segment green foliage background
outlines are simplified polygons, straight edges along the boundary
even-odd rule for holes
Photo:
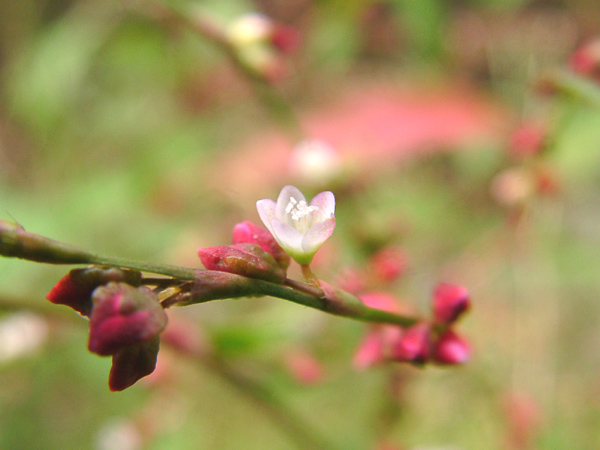
[[[457,370],[420,369],[391,365],[357,373],[351,358],[367,326],[268,298],[220,302],[170,312],[192,322],[232,365],[262,382],[323,435],[347,449],[372,449],[384,437],[404,448],[493,449],[498,448],[587,449],[600,447],[599,323],[600,263],[596,250],[600,242],[600,109],[581,100],[562,95],[531,101],[537,75],[565,66],[577,43],[600,32],[588,17],[600,12],[595,2],[416,1],[228,1],[172,2],[176,7],[199,8],[224,22],[259,8],[301,27],[303,36],[298,73],[275,88],[300,112],[322,107],[346,89],[375,81],[432,86],[458,81],[505,112],[502,133],[451,152],[431,152],[371,176],[355,173],[348,191],[339,196],[333,263],[319,269],[321,278],[334,280],[343,267],[360,265],[380,243],[401,244],[411,258],[411,271],[390,289],[427,312],[432,287],[443,278],[468,286],[473,296],[474,311],[460,326],[474,345],[473,361]],[[19,221],[27,230],[106,254],[200,267],[195,248],[229,243],[231,226],[242,220],[257,220],[253,201],[275,196],[281,186],[275,183],[253,200],[235,182],[237,174],[223,171],[223,160],[235,159],[247,141],[259,139],[277,125],[252,86],[210,41],[157,16],[151,2],[82,0],[2,0],[0,8],[0,218]],[[48,319],[49,339],[35,354],[0,362],[0,449],[93,449],[110,423],[131,421],[143,435],[143,449],[296,449],[260,406],[212,372],[163,348],[164,374],[118,394],[109,393],[105,382],[111,362],[86,352],[86,321],[45,302],[44,296],[66,269],[0,258],[0,321],[18,310],[31,310]],[[495,202],[489,190],[494,175],[512,164],[505,154],[509,133],[521,120],[542,117],[552,125],[550,151],[543,161],[561,181],[558,196],[532,199],[523,229],[508,226],[511,211]],[[324,365],[325,379],[316,385],[301,385],[285,370],[284,355],[298,348],[309,350]],[[532,400],[532,445],[519,448],[506,442],[515,426],[515,395]],[[391,47],[370,46],[365,17],[385,2],[385,22],[396,40]],[[475,15],[496,31],[481,42],[457,39],[456,31]],[[551,19],[571,30],[572,34],[551,36]],[[401,380],[401,395],[391,400],[390,379]]]

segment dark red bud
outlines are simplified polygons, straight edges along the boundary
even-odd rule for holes
[[[285,270],[289,267],[291,259],[289,255],[280,247],[269,231],[249,221],[245,221],[234,226],[232,244],[240,244],[245,243],[258,244],[262,249],[264,251],[271,254],[281,268]]]
[[[451,365],[464,364],[469,360],[471,352],[471,347],[467,340],[460,337],[452,330],[447,330],[438,337],[433,349],[433,358],[438,364]]]
[[[433,309],[434,319],[435,323],[448,324],[455,322],[460,316],[470,308],[469,292],[463,286],[441,283],[436,288],[434,292]]]
[[[111,268],[91,267],[84,269],[73,269],[56,284],[47,295],[46,298],[53,303],[66,305],[72,308],[84,316],[89,316],[92,308],[92,302],[91,297],[92,293],[97,287],[112,281],[116,282],[121,281],[135,286],[139,286],[141,282],[141,273],[136,271],[125,269]]]
[[[166,327],[167,317],[154,292],[145,287],[135,288],[127,284],[111,282],[105,286],[101,286],[94,291],[92,298],[94,304],[90,318],[90,330],[88,348],[91,352],[104,356],[115,354],[127,346],[138,345],[148,341],[156,336]]]
[[[156,336],[148,341],[141,344],[129,346],[123,348],[113,355],[112,361],[112,365],[109,376],[109,389],[114,392],[123,390],[129,387],[142,378],[152,373],[156,367],[156,363],[159,346],[159,336]]]
[[[257,244],[239,244],[234,246],[218,246],[199,249],[198,253],[203,264],[209,270],[221,271],[241,275],[250,278],[260,279],[280,284],[284,282],[286,275],[286,271],[278,265],[271,254],[263,251],[261,247]]]
[[[425,323],[420,323],[406,329],[404,334],[393,347],[391,351],[392,358],[398,361],[402,361],[411,362],[417,364],[423,364],[428,361],[430,354],[431,339],[430,334],[430,326]]]

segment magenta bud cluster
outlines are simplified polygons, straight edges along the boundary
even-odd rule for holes
[[[157,294],[145,286],[141,286],[142,277],[140,272],[124,269],[93,267],[85,269],[74,269],[57,283],[47,295],[47,299],[53,303],[66,305],[90,319],[88,347],[90,351],[102,356],[112,356],[112,365],[109,377],[109,388],[113,391],[121,391],[154,371],[159,347],[159,336],[167,324],[167,317],[158,299]]]
[[[468,341],[460,336],[454,329],[454,325],[459,318],[470,309],[470,299],[468,291],[463,286],[445,283],[440,283],[434,291],[432,310],[433,316],[431,321],[422,320],[405,329],[392,325],[373,325],[370,329],[360,345],[354,357],[354,363],[357,368],[365,368],[389,360],[406,362],[419,366],[429,363],[444,365],[454,365],[466,363],[470,359],[471,347]],[[360,297],[366,306],[390,312],[397,312],[401,306],[390,294],[374,293],[369,293]]]

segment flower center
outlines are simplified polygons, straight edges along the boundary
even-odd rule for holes
[[[295,226],[300,231],[306,232],[308,228],[308,220],[310,215],[314,212],[318,210],[318,206],[310,206],[303,200],[297,201],[294,197],[290,197],[289,203],[286,207],[285,211],[288,216],[296,223]]]

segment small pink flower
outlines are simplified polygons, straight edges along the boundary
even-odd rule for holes
[[[335,209],[335,197],[330,191],[322,192],[316,196],[308,204],[303,194],[296,187],[287,185],[283,188],[278,197],[277,202],[270,199],[264,199],[257,202],[257,208],[260,218],[278,243],[298,264],[306,265],[311,262],[316,252],[321,246],[332,234],[336,225],[334,213]]]
[[[434,321],[437,323],[450,324],[454,322],[465,312],[470,308],[469,292],[462,286],[445,283],[441,283],[436,288],[434,292],[433,309]]]
[[[447,330],[439,336],[433,347],[433,358],[438,364],[451,365],[464,364],[469,360],[471,353],[471,348],[468,341],[460,337],[452,330]]]

